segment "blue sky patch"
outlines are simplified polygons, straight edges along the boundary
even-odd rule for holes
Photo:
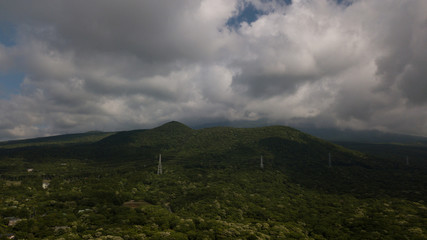
[[[240,10],[238,14],[229,19],[228,20],[226,24],[228,26],[235,29],[239,28],[241,23],[245,22],[249,24],[256,21],[261,15],[265,14],[264,12],[256,8],[252,3],[248,2],[243,2],[244,6],[242,10]],[[281,0],[284,4],[288,5],[292,4],[292,0]],[[267,2],[272,0],[263,0]]]
[[[25,74],[20,72],[16,72],[2,73],[0,71],[0,99],[9,99],[11,95],[18,94],[19,94],[20,90],[20,86],[23,81]]]
[[[239,28],[239,27],[242,22],[246,22],[249,24],[257,20],[259,16],[263,14],[263,12],[257,9],[256,9],[254,5],[250,3],[244,3],[244,8],[235,16],[234,16],[227,21],[227,26],[231,27],[232,28]]]
[[[3,46],[10,47],[16,45],[16,29],[12,24],[8,23],[0,23],[0,44],[5,45]]]
[[[352,0],[336,0],[336,1],[338,5],[342,5],[347,7],[351,5],[353,2]]]
[[[15,94],[19,94],[20,90],[20,86],[25,76],[25,74],[16,70],[14,71],[0,72],[0,99],[9,99],[11,95]],[[6,47],[12,47],[16,45],[16,29],[13,24],[5,22],[0,22],[0,44]]]

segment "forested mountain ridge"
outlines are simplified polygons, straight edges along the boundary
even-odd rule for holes
[[[68,134],[53,136],[36,138],[20,140],[16,140],[0,142],[0,148],[17,148],[31,146],[57,145],[77,144],[90,143],[96,142],[114,133],[110,132],[90,131],[85,133]]]
[[[413,162],[409,165],[403,162],[381,158],[346,149],[289,127],[279,126],[248,128],[216,127],[194,130],[178,122],[169,122],[157,128],[109,133],[83,134],[87,139],[55,137],[59,142],[43,139],[4,143],[0,144],[0,189],[3,194],[0,199],[0,234],[12,233],[21,238],[32,239],[113,239],[243,239],[425,239],[427,222],[426,191],[426,166],[424,162]],[[160,153],[162,157],[162,175],[158,174]],[[15,224],[10,224],[13,218],[21,219]]]

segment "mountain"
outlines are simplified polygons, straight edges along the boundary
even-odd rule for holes
[[[427,137],[400,134],[388,133],[374,130],[368,131],[363,131],[330,129],[305,128],[302,130],[313,135],[352,150],[359,151],[377,158],[381,158],[385,161],[398,161],[403,162],[407,160],[413,163],[423,163],[427,157]]]
[[[19,157],[29,161],[44,162],[62,158],[88,159],[100,163],[106,163],[118,165],[125,165],[129,162],[136,162],[141,165],[154,167],[157,163],[157,157],[162,154],[163,162],[189,168],[212,168],[217,169],[230,168],[243,169],[248,168],[252,169],[259,167],[261,155],[265,166],[281,170],[297,182],[311,188],[321,188],[327,191],[343,190],[362,193],[366,188],[357,184],[362,180],[367,181],[377,178],[372,169],[382,169],[403,167],[405,162],[394,159],[384,159],[368,156],[360,152],[354,151],[307,134],[293,128],[282,126],[274,126],[250,128],[214,127],[195,130],[181,123],[173,121],[152,129],[125,131],[110,133],[90,133],[58,136],[47,138],[41,138],[9,143],[4,143],[1,155]],[[422,167],[426,163],[420,161],[411,163],[413,167]],[[342,187],[345,178],[346,188]],[[329,165],[334,165],[333,171]]]
[[[56,145],[75,144],[91,143],[96,142],[104,138],[109,136],[114,133],[94,131],[89,131],[91,132],[73,134],[69,134],[53,136],[36,138],[31,139],[19,140],[0,142],[0,148],[14,148],[30,146]]]
[[[328,141],[339,142],[353,142],[362,143],[395,144],[401,144],[422,145],[427,146],[427,137],[409,135],[392,133],[385,132],[374,130],[354,130],[346,129],[344,130],[332,128],[301,128],[301,130],[314,136],[324,139]]]
[[[321,128],[312,126],[300,125],[293,125],[292,127],[308,134],[328,141],[337,142],[347,142],[377,144],[396,144],[427,145],[427,137],[387,132],[376,130],[355,130],[349,129],[327,128]],[[206,123],[201,125],[193,124],[192,126],[196,129],[201,129],[211,127],[223,126],[252,128],[271,125],[266,119],[261,119],[256,121],[230,121]]]
[[[425,161],[411,161],[409,165],[398,159],[388,159],[351,150],[283,125],[251,128],[219,127],[193,129],[179,122],[170,122],[156,128],[108,133],[93,133],[0,143],[0,235],[14,232],[19,238],[40,239],[88,239],[96,237],[103,239],[426,239],[427,192],[425,188],[427,166]],[[20,218],[19,224],[8,226],[8,220]],[[41,183],[49,183],[49,187],[43,188]],[[164,174],[156,174],[160,167]],[[159,153],[163,158],[159,166]]]
[[[114,159],[118,155],[129,160],[141,158],[160,154],[174,161],[180,161],[191,162],[198,159],[205,163],[209,160],[215,160],[216,164],[222,164],[223,160],[225,164],[234,164],[242,159],[249,159],[255,162],[262,154],[268,159],[274,159],[279,162],[284,162],[299,158],[309,158],[313,155],[317,155],[323,162],[324,166],[327,160],[329,152],[333,152],[336,164],[351,164],[349,159],[353,159],[356,163],[360,159],[361,154],[343,148],[311,136],[292,128],[281,126],[276,126],[253,128],[216,127],[195,130],[177,122],[170,122],[159,127],[147,130],[140,130],[121,132],[116,133],[101,140],[94,144],[96,148]]]
[[[185,138],[189,136],[193,130],[185,125],[181,123],[173,121],[152,129],[144,130],[139,130],[120,132],[103,139],[97,143],[101,146],[107,147],[120,146],[135,147],[148,146],[152,146],[169,145],[171,144],[176,145],[181,143]]]

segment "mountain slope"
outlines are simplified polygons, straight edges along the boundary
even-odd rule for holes
[[[0,148],[19,148],[31,146],[37,146],[56,145],[77,144],[81,144],[92,143],[97,142],[113,134],[114,133],[106,132],[91,131],[89,132],[83,133],[69,134],[53,136],[36,138],[23,140],[19,140],[0,142]]]
[[[383,132],[375,130],[361,130],[359,131],[347,129],[346,130],[342,130],[331,128],[326,128],[322,129],[316,128],[300,128],[305,132],[317,137],[324,139],[328,141],[339,142],[350,142],[378,144],[401,144],[422,145],[427,146],[427,137],[409,135],[392,133]]]
[[[277,126],[250,128],[217,127],[195,130],[190,128],[179,122],[170,122],[156,128],[143,130],[126,131],[99,135],[99,141],[91,143],[86,141],[87,134],[81,134],[82,139],[72,137],[74,144],[48,145],[43,142],[30,140],[26,141],[24,147],[17,145],[13,148],[0,150],[0,157],[18,157],[30,162],[44,162],[55,161],[59,158],[70,159],[86,159],[102,164],[108,164],[116,166],[125,165],[132,163],[142,166],[155,168],[159,154],[162,154],[163,163],[167,172],[168,166],[175,166],[190,169],[194,168],[207,170],[214,169],[254,169],[259,168],[261,155],[266,169],[276,169],[290,177],[293,181],[310,188],[321,189],[328,192],[345,193],[353,193],[371,195],[378,191],[386,192],[392,195],[397,195],[406,190],[411,197],[419,198],[419,194],[414,192],[418,185],[411,185],[411,181],[402,180],[396,185],[389,184],[391,180],[403,179],[402,169],[409,168],[397,160],[373,157],[325,141],[289,127]],[[426,163],[412,161],[409,169],[414,176],[425,176]],[[69,136],[58,136],[53,139],[69,139]],[[373,187],[368,187],[372,181],[379,182]]]
[[[258,161],[262,154],[267,162],[270,158],[278,163],[282,162],[309,159],[314,164],[326,167],[328,163],[328,156],[330,152],[334,157],[334,165],[347,165],[362,159],[362,154],[341,147],[311,136],[292,128],[280,126],[249,128],[218,127],[194,130],[178,122],[170,122],[159,127],[147,130],[139,130],[124,132],[119,132],[104,139],[94,144],[95,148],[114,159],[118,156],[123,160],[132,160],[146,158],[154,159],[158,154],[162,154],[166,160],[174,161],[188,164],[195,163],[205,163],[209,160],[213,164],[239,164],[248,165]],[[106,159],[104,155],[102,159]]]

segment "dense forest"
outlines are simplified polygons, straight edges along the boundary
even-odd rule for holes
[[[378,145],[382,150],[374,151],[376,145],[357,147],[370,150],[365,153],[347,149],[288,127],[280,126],[249,128],[216,127],[194,130],[176,121],[152,129],[106,133],[92,132],[0,143],[0,239],[131,239],[427,239],[427,193],[425,186],[427,179],[427,158],[425,149],[400,146],[397,153],[395,148]],[[404,159],[406,149],[410,149],[411,161]]]

